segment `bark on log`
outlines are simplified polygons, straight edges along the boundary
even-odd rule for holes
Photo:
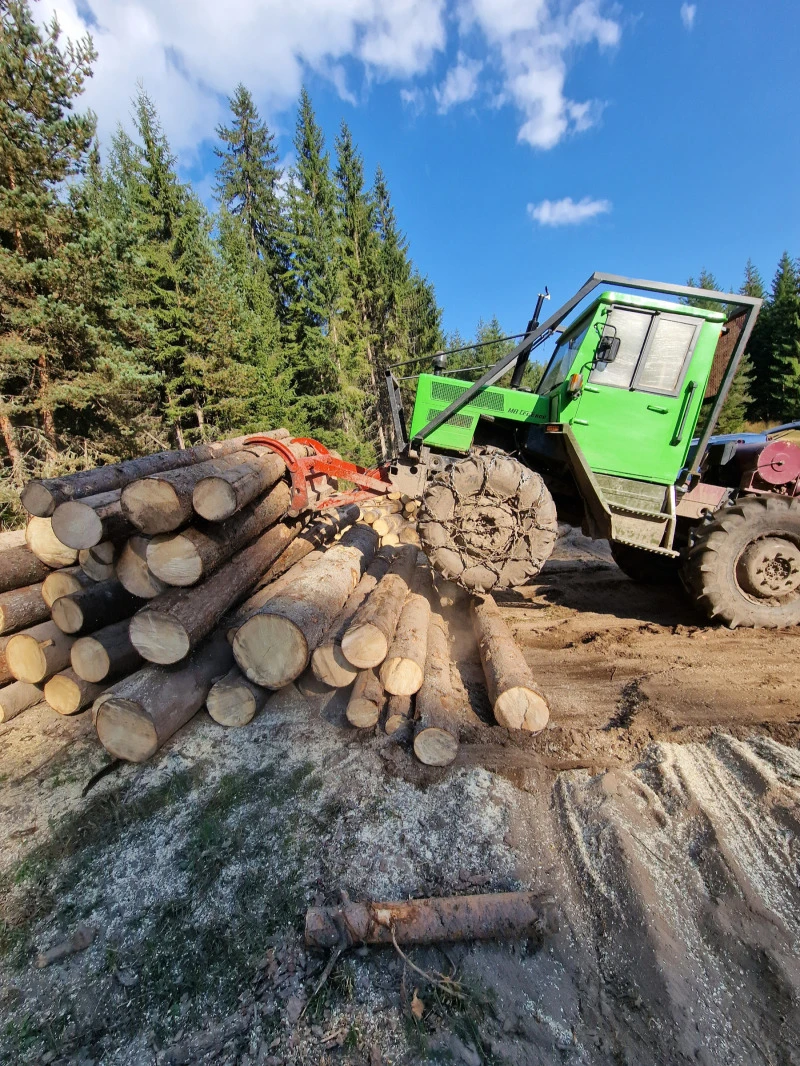
[[[76,566],[49,572],[42,584],[42,596],[46,604],[51,607],[55,600],[61,597],[78,591],[91,585],[94,581],[78,566]]]
[[[78,563],[85,574],[95,581],[102,581],[107,580],[115,576],[115,562],[118,552],[117,544],[110,541],[105,541],[91,548],[78,551]]]
[[[4,552],[11,549],[20,547],[25,545],[25,529],[19,529],[17,530],[9,530],[0,532],[0,552]]]
[[[428,633],[431,612],[429,598],[431,587],[430,573],[426,564],[417,568],[413,589],[406,597],[388,653],[380,668],[380,677],[385,690],[392,695],[407,696],[415,694],[422,686],[427,655]]]
[[[540,732],[549,721],[549,704],[534,680],[533,675],[492,597],[487,595],[472,600],[473,625],[495,718],[498,724],[510,729],[520,729],[531,732]]]
[[[76,672],[70,668],[54,675],[46,683],[44,687],[44,699],[52,709],[63,715],[70,715],[78,713],[94,701],[105,690],[103,685],[89,682],[78,676]]]
[[[180,728],[187,723],[205,702],[213,680],[229,671],[232,660],[231,649],[224,637],[216,636],[198,647],[185,663],[171,667],[148,665],[108,689],[95,703],[95,724],[100,742],[115,757],[134,762],[142,762],[150,757]]]
[[[50,609],[42,596],[42,584],[38,583],[0,594],[0,634],[4,634],[35,625],[49,617]]]
[[[402,729],[409,729],[413,712],[412,700],[410,696],[390,695],[387,702],[384,730],[387,735],[393,735]]]
[[[450,675],[450,659],[449,646],[440,615],[433,614],[430,618],[424,682],[416,697],[416,720],[414,744],[414,751],[420,761],[427,765],[441,766],[449,764],[455,759],[459,745],[460,725],[459,700],[453,693]]]
[[[239,451],[246,443],[246,436],[224,441],[200,445],[186,450],[167,451],[58,478],[29,481],[21,495],[23,505],[30,514],[48,518],[59,504],[116,489],[121,489],[131,482],[157,472],[166,471],[188,466]],[[284,439],[290,435],[282,429],[263,434]]]
[[[24,544],[25,531],[19,531],[19,535],[23,538],[23,544],[5,547],[0,552],[0,593],[43,582],[51,572],[50,568]]]
[[[141,657],[130,641],[129,630],[129,621],[127,618],[76,640],[71,650],[71,666],[78,676],[87,681],[96,683],[111,677],[129,673],[139,668],[142,661]]]
[[[120,500],[120,490],[114,490],[77,501],[69,501],[58,506],[51,517],[53,531],[63,545],[76,549],[89,549],[105,540],[119,540],[130,535],[134,530],[122,511]]]
[[[70,662],[70,650],[74,642],[74,638],[62,632],[52,620],[40,624],[10,637],[6,645],[5,652],[8,669],[15,679],[33,684],[39,684],[55,673],[67,667]]]
[[[335,535],[358,521],[359,509],[357,503],[334,508],[328,508],[311,523],[278,559],[262,578],[260,584],[265,585],[284,573],[311,552],[333,540]]]
[[[151,599],[165,591],[168,586],[150,570],[147,560],[147,549],[150,542],[149,538],[136,534],[130,537],[122,548],[116,563],[116,576],[126,590],[141,599]]]
[[[12,675],[8,667],[6,657],[6,647],[10,636],[0,637],[0,685],[5,684],[12,679]]]
[[[247,454],[238,466],[203,477],[194,488],[192,499],[194,511],[207,520],[217,522],[227,519],[273,486],[287,471],[282,457],[264,447],[261,454]]]
[[[386,656],[407,594],[416,559],[416,551],[410,546],[397,551],[392,566],[374,591],[356,613],[342,639],[342,652],[349,662],[360,669],[378,666]]]
[[[265,587],[259,587],[257,592],[246,599],[224,618],[220,627],[227,635],[232,644],[236,632],[245,621],[260,610],[273,597],[282,593],[304,574],[308,568],[316,564],[317,560],[322,557],[323,552],[315,551],[303,558],[285,573]]]
[[[237,666],[233,666],[225,676],[213,684],[207,699],[207,709],[213,720],[226,727],[240,727],[249,723],[265,704],[270,693],[266,690],[250,682],[241,672]]]
[[[26,543],[35,556],[49,567],[54,568],[65,567],[74,565],[78,557],[78,551],[65,545],[58,539],[53,530],[50,518],[34,517],[29,519],[26,529]]]
[[[322,682],[331,687],[338,688],[345,687],[354,682],[359,671],[345,657],[341,649],[342,639],[354,615],[386,573],[392,561],[392,555],[388,550],[383,550],[375,556],[353,592],[313,653],[311,663],[315,676]]]
[[[117,579],[111,579],[103,582],[99,582],[80,591],[60,598],[53,603],[52,610],[52,619],[63,632],[75,635],[89,633],[130,617],[141,604],[142,600],[127,591]]]
[[[42,687],[20,681],[16,681],[0,689],[0,723],[8,722],[23,711],[40,703],[45,699]]]
[[[377,671],[372,667],[358,672],[346,710],[346,716],[349,723],[358,728],[373,728],[378,722],[386,701],[386,694],[379,678]]]
[[[131,641],[143,657],[149,661],[162,664],[176,663],[216,627],[222,617],[255,583],[302,527],[296,522],[290,525],[282,523],[265,532],[251,545],[235,555],[205,582],[191,589],[171,589],[150,602],[135,615],[130,624]]]
[[[509,892],[455,897],[443,897],[395,902],[348,903],[337,907],[311,907],[307,912],[305,924],[305,942],[308,947],[322,949],[363,945],[392,945],[393,935],[398,944],[423,945],[446,941],[517,939],[539,936],[555,928],[554,914],[540,897],[531,892]]]
[[[233,642],[234,653],[238,664],[249,679],[268,688],[277,689],[299,677],[308,664],[312,653],[354,589],[375,551],[376,538],[369,526],[357,525],[348,530],[340,542],[325,553],[315,566],[309,568],[291,588],[271,599],[261,610],[246,621],[238,631]]]

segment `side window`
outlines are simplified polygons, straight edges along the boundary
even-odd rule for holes
[[[651,313],[613,307],[608,314],[602,336],[619,337],[620,345],[616,358],[610,363],[598,363],[591,372],[589,379],[591,383],[615,386],[622,388],[630,388],[652,319]]]
[[[698,320],[661,315],[656,318],[649,340],[647,351],[635,379],[635,388],[650,391],[672,394],[678,389],[686,359],[694,347],[695,340],[701,324]]]
[[[569,338],[563,338],[559,343],[555,351],[548,368],[537,389],[539,395],[544,395],[563,382],[577,352],[586,336],[588,329],[588,325],[585,329]]]

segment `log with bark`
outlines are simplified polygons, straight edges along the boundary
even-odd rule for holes
[[[373,667],[358,671],[346,710],[346,716],[349,723],[355,727],[364,729],[374,727],[378,722],[386,701],[386,694],[377,672]]]
[[[0,685],[7,683],[13,676],[8,667],[6,657],[6,647],[10,636],[0,637]]]
[[[331,548],[288,589],[272,599],[241,626],[234,639],[233,648],[237,663],[250,680],[272,689],[277,689],[299,677],[308,664],[312,653],[356,586],[374,554],[377,539],[369,526],[357,525],[350,528],[340,542]]]
[[[381,682],[388,693],[399,696],[409,696],[418,692],[423,682],[427,651],[429,622],[431,613],[429,598],[431,591],[430,571],[427,564],[417,567],[413,587],[406,597],[387,655],[380,667]]]
[[[400,513],[378,517],[372,524],[375,531],[379,536],[384,536],[390,533],[398,533],[405,526],[405,521]]]
[[[342,651],[347,660],[354,666],[361,669],[380,665],[386,655],[408,592],[408,585],[413,573],[417,554],[412,547],[404,547],[396,553],[392,566],[366,601],[355,614],[342,639]]]
[[[341,649],[342,639],[354,615],[386,573],[392,561],[392,552],[383,548],[374,558],[339,614],[333,622],[320,643],[313,653],[311,663],[315,676],[328,686],[337,688],[349,686],[356,678],[358,671],[345,657]]]
[[[71,500],[75,500],[124,487],[131,482],[157,472],[181,468],[226,455],[239,450],[246,444],[248,437],[240,437],[224,441],[201,445],[188,449],[162,452],[61,477],[29,481],[21,494],[22,504],[30,514],[45,518],[51,516],[58,505]],[[285,439],[290,435],[284,430],[276,430],[263,434]]]
[[[111,677],[129,673],[139,668],[142,661],[141,657],[130,641],[129,630],[129,620],[126,618],[118,622],[98,630],[90,635],[80,638],[72,645],[70,658],[72,669],[84,680],[97,683]]]
[[[454,760],[458,751],[462,715],[458,696],[454,694],[450,674],[450,660],[449,645],[441,616],[432,613],[429,620],[427,651],[423,684],[416,697],[416,716],[414,750],[419,760],[427,765],[438,766],[448,765]]]
[[[185,663],[169,667],[148,665],[114,685],[99,697],[93,708],[95,724],[100,741],[109,753],[118,758],[134,762],[143,762],[151,756],[179,729],[189,721],[205,702],[214,679],[224,675],[233,663],[231,649],[224,637],[217,635],[197,648]]]
[[[260,584],[264,586],[287,571],[305,556],[333,540],[336,535],[358,521],[360,509],[357,504],[349,504],[325,509],[296,539],[282,554],[262,578]]]
[[[105,540],[121,540],[135,531],[121,509],[120,490],[116,489],[80,500],[66,502],[57,506],[51,518],[53,532],[63,544],[76,549],[89,549]]]
[[[282,457],[264,447],[257,453],[249,453],[243,456],[242,461],[236,466],[204,476],[194,488],[192,498],[193,509],[198,515],[212,522],[218,522],[227,519],[267,491],[286,473],[286,467]]]
[[[4,634],[35,625],[49,617],[50,610],[42,595],[42,584],[38,583],[0,594],[0,634]]]
[[[387,735],[393,735],[402,730],[410,729],[413,712],[413,705],[411,696],[389,695],[386,707],[386,716],[384,726],[384,730]]]
[[[308,908],[305,923],[305,942],[308,947],[321,949],[342,948],[360,945],[391,945],[394,941],[399,945],[425,945],[445,941],[516,939],[539,937],[557,927],[552,905],[533,892],[509,892],[453,897],[441,897],[393,902],[345,903],[341,906]]]
[[[141,606],[142,600],[128,592],[117,579],[109,579],[108,581],[98,582],[86,588],[58,599],[52,605],[52,619],[63,632],[75,635],[89,633],[129,617]]]
[[[46,683],[44,687],[44,699],[52,709],[63,715],[70,715],[75,714],[87,707],[105,690],[103,685],[89,682],[78,676],[74,670],[70,668],[53,675]]]
[[[0,689],[0,723],[4,723],[9,721],[25,710],[37,705],[45,700],[42,686],[29,684],[21,681],[16,681]]]
[[[19,529],[17,530],[8,530],[0,531],[0,552],[23,546],[25,545],[25,529]]]
[[[532,673],[490,594],[472,599],[473,625],[495,718],[499,724],[507,728],[539,733],[549,721],[549,706],[545,697],[535,682]]]
[[[282,575],[264,587],[258,587],[257,591],[239,604],[222,621],[220,628],[227,634],[229,641],[233,642],[236,632],[245,621],[260,610],[273,597],[282,593],[304,574],[309,567],[313,566],[324,552],[315,551],[303,558]]]
[[[289,486],[282,481],[261,499],[227,521],[218,525],[190,527],[180,533],[154,537],[147,547],[147,563],[153,574],[167,585],[179,587],[189,587],[215,571],[234,554],[284,516],[290,504]]]
[[[115,576],[115,563],[118,553],[118,547],[114,542],[105,541],[91,548],[78,551],[78,563],[85,574],[95,581],[101,581],[109,579]]]
[[[227,674],[213,684],[207,699],[207,709],[213,720],[226,727],[240,727],[249,723],[265,704],[270,693],[265,689],[254,684],[245,678],[237,666],[233,666]]]
[[[78,551],[63,544],[54,533],[50,518],[32,517],[28,522],[26,529],[26,542],[28,547],[35,556],[49,567],[54,568],[65,567],[74,565],[78,557]]]
[[[6,662],[11,675],[18,680],[34,684],[39,684],[55,673],[67,667],[70,662],[70,651],[74,641],[73,637],[64,632],[51,620],[9,637],[5,650]]]
[[[141,599],[151,599],[164,591],[168,586],[150,570],[147,560],[147,550],[150,542],[149,538],[136,534],[130,537],[124,545],[116,562],[116,576],[126,590]]]
[[[190,589],[173,588],[152,600],[135,615],[130,624],[131,642],[147,661],[163,664],[178,662],[218,625],[223,615],[249,590],[302,528],[299,522],[277,524],[264,533],[250,546],[240,551],[203,583]]]
[[[8,546],[0,550],[0,594],[23,587],[43,582],[52,571],[49,566],[36,556],[24,542],[25,531],[15,532],[15,540],[21,536],[23,544],[8,541]]]
[[[42,596],[46,604],[51,607],[55,600],[61,597],[78,591],[91,585],[93,581],[79,566],[75,566],[49,572],[42,583]]]

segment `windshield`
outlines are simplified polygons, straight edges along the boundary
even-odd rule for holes
[[[557,345],[549,365],[537,389],[538,394],[543,395],[549,392],[564,381],[568,370],[589,329],[588,324],[581,332],[563,336]]]

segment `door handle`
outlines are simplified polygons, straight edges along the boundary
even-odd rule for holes
[[[656,413],[664,414],[668,414],[668,409],[664,407],[655,406],[655,405],[648,404],[647,409]]]
[[[688,386],[682,412],[678,429],[672,443],[675,445],[681,443],[684,433],[689,412],[694,394],[698,387],[697,382],[691,381]]]

